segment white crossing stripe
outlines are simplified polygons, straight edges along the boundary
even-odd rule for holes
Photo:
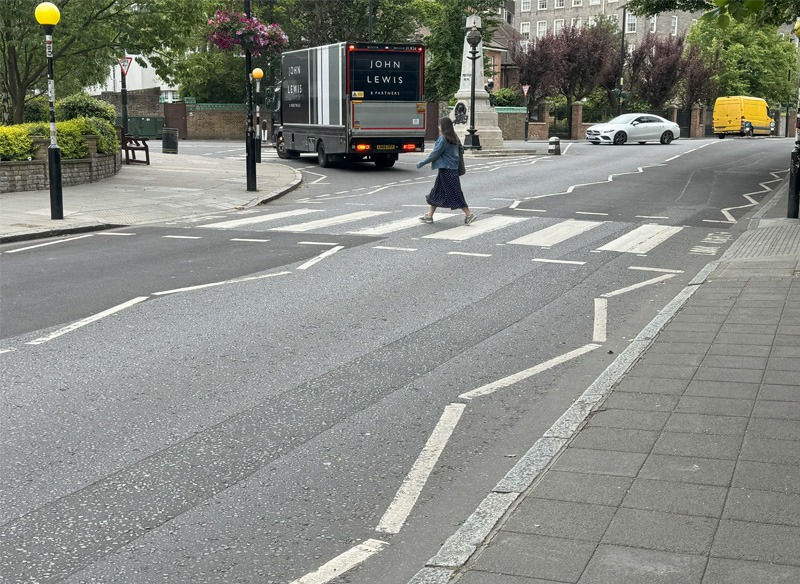
[[[357,235],[376,236],[384,235],[423,224],[418,217],[411,217],[384,223],[377,226],[348,232],[348,233]],[[435,217],[436,221],[453,216],[453,213],[442,213],[436,212]]]
[[[508,242],[509,244],[522,245],[545,247],[550,247],[578,235],[579,235],[605,223],[600,221],[588,221],[574,220],[570,219],[556,224],[528,235],[522,237]]]
[[[324,584],[334,579],[338,579],[346,572],[353,568],[381,550],[389,544],[383,541],[374,539],[370,539],[344,552],[331,560],[313,572],[293,581],[291,584]]]
[[[203,225],[200,227],[209,228],[228,229],[286,218],[295,216],[321,212],[319,209],[298,209],[296,210],[279,212],[261,215],[239,219],[220,222]]]
[[[388,211],[359,211],[343,215],[335,216],[330,218],[317,220],[278,228],[273,228],[274,231],[301,232],[305,232],[329,227],[346,223],[353,222],[389,213]]]
[[[684,227],[668,226],[653,224],[647,224],[639,227],[619,238],[612,241],[598,249],[601,251],[612,251],[641,254],[646,253],[675,234],[681,231]]]
[[[475,222],[470,225],[465,225],[424,236],[426,238],[441,239],[455,241],[462,241],[524,221],[529,219],[526,217],[514,217],[495,215],[497,216],[481,216]]]

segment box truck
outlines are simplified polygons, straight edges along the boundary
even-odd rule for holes
[[[713,111],[713,122],[714,132],[719,138],[723,138],[727,135],[769,135],[773,133],[775,128],[775,121],[769,116],[767,102],[763,99],[746,96],[725,96],[716,99]]]
[[[386,44],[363,42],[342,42],[334,44],[286,52],[282,56],[282,78],[273,90],[270,104],[272,123],[270,140],[280,158],[295,158],[304,153],[315,153],[320,166],[327,167],[336,162],[372,161],[380,168],[392,167],[402,152],[423,152],[426,127],[426,104],[424,98],[424,48],[420,43]]]

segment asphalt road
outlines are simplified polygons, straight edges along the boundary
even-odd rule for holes
[[[319,169],[311,157],[287,162],[304,172],[304,187],[266,206],[198,221],[132,227],[12,254],[25,244],[3,245],[2,314],[3,364],[2,571],[21,581],[106,582],[295,582],[406,583],[518,459],[706,263],[720,256],[786,170],[786,140],[741,140],[677,141],[670,145],[607,147],[572,144],[561,157],[471,158],[462,184],[479,221],[465,228],[459,211],[441,210],[432,226],[416,223],[434,176],[430,169],[415,170],[413,155],[386,171],[365,163],[353,169]],[[315,580],[309,575],[348,552],[364,558],[337,580]],[[122,305],[114,314],[73,330],[69,324]]]

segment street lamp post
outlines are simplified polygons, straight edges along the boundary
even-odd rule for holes
[[[624,98],[623,96],[624,90],[624,74],[625,52],[625,43],[626,25],[627,5],[622,8],[622,21],[621,38],[622,36],[621,45],[620,68],[619,86],[618,107],[618,115],[622,115],[622,106]]]
[[[245,48],[245,66],[247,77],[247,119],[246,142],[246,187],[247,191],[257,191],[256,177],[255,156],[255,146],[253,116],[252,68],[252,60],[249,48]],[[248,19],[251,18],[251,9],[250,0],[244,0],[244,11]]]
[[[257,97],[256,104],[256,112],[255,121],[257,130],[255,140],[255,159],[256,163],[262,163],[261,154],[261,147],[262,137],[260,113],[260,98],[258,97],[260,93],[260,82],[264,75],[263,69],[257,67],[252,70],[251,77],[256,81],[256,88],[255,92]]]
[[[796,134],[795,145],[790,157],[790,177],[788,193],[788,201],[787,218],[792,218],[796,219],[800,217],[800,124],[796,124]],[[800,40],[800,19],[798,19],[794,27],[794,33]],[[800,103],[797,108],[800,110]],[[799,110],[797,115],[800,115]]]
[[[55,25],[60,21],[60,11],[52,2],[42,2],[35,8],[35,17],[38,23],[44,27],[48,74],[48,93],[50,117],[50,145],[48,149],[49,185],[50,195],[51,219],[60,220],[64,218],[63,213],[62,179],[61,172],[61,156],[57,141],[54,102],[55,104],[54,77],[52,35]]]
[[[482,39],[482,35],[474,24],[466,37],[466,39],[471,48],[468,58],[472,61],[472,67],[470,93],[470,128],[467,130],[468,134],[465,138],[464,148],[481,150],[480,139],[475,128],[475,87],[476,61],[483,56],[478,54],[477,47]]]

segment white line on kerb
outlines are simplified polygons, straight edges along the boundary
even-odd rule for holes
[[[77,329],[141,302],[149,298],[144,296],[138,297],[94,315],[73,323],[54,332],[49,335],[31,341],[25,344],[36,345],[44,343],[54,339],[62,335]]]
[[[374,539],[369,539],[334,558],[315,571],[293,581],[291,584],[323,584],[340,576],[381,550],[389,543]]]
[[[463,399],[469,399],[493,393],[499,389],[509,386],[577,357],[589,352],[600,347],[602,345],[591,343],[560,356],[554,358],[530,368],[477,388],[468,392],[461,394],[459,397]]]
[[[16,249],[4,252],[10,254],[46,246],[63,243],[76,240],[94,236],[94,234],[89,234],[71,238],[54,241],[49,242]]]
[[[598,343],[604,343],[607,339],[607,299],[603,298],[594,298],[594,317],[593,338],[593,342]]]
[[[336,247],[329,249],[308,261],[303,264],[296,269],[300,270],[305,270],[322,260],[332,255],[342,249],[344,249],[344,246],[336,246]]]
[[[645,286],[667,280],[675,276],[675,274],[666,274],[652,279],[607,293],[601,295],[602,298],[609,298],[623,294]]]
[[[424,447],[398,491],[389,507],[382,517],[375,530],[388,533],[398,533],[409,515],[442,451],[446,445],[466,406],[465,404],[452,403],[446,406],[445,410]]]

